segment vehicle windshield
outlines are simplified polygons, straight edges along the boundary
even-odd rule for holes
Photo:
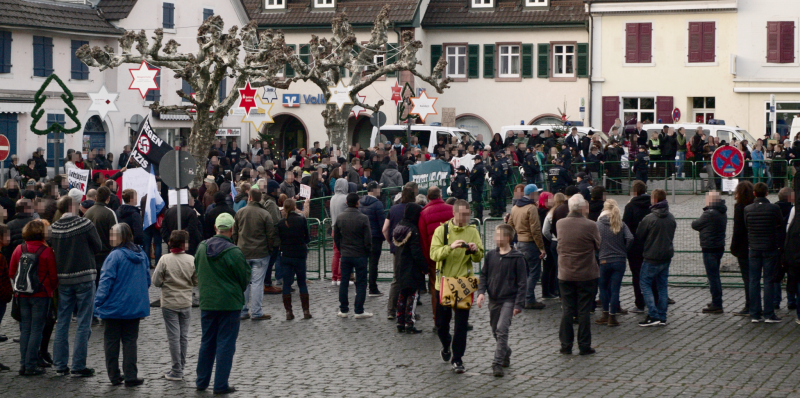
[[[744,139],[748,141],[748,143],[755,144],[757,140],[750,135],[747,131],[743,129],[740,129],[736,131],[739,132],[744,138]]]

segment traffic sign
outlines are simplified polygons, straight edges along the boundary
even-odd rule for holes
[[[711,162],[713,170],[721,177],[730,178],[737,176],[742,172],[745,164],[743,153],[735,147],[731,146],[721,146],[711,155]]]
[[[8,139],[5,135],[0,134],[0,161],[5,161],[8,157],[10,153],[10,143]]]
[[[159,169],[161,178],[166,185],[173,189],[180,189],[184,188],[194,179],[197,167],[197,163],[191,154],[186,151],[177,151],[177,166],[176,163],[176,151],[172,150],[163,155],[159,165]]]
[[[678,123],[681,117],[681,113],[680,109],[676,107],[676,108],[673,109],[672,113],[673,123]]]
[[[379,111],[370,116],[370,120],[373,126],[378,127],[380,127],[386,124],[387,120],[386,116],[383,112]]]

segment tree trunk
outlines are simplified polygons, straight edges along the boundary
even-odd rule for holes
[[[187,149],[194,158],[197,163],[197,168],[194,179],[189,187],[200,187],[203,183],[206,172],[206,162],[208,158],[208,154],[214,140],[216,132],[220,124],[222,119],[217,119],[207,111],[203,112],[198,110],[193,121],[192,127],[188,142]]]
[[[340,111],[335,104],[328,103],[326,108],[322,113],[325,123],[327,134],[331,144],[336,145],[337,148],[341,150],[343,156],[349,149],[349,143],[347,127],[348,127],[348,117],[353,105],[344,105],[344,109]]]

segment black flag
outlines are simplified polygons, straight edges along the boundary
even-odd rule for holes
[[[136,141],[130,157],[134,159],[143,168],[148,169],[150,164],[158,165],[162,157],[173,148],[156,135],[150,126],[149,119],[150,115],[147,115],[141,123]]]

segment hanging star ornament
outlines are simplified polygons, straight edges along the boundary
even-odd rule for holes
[[[105,118],[108,112],[118,112],[115,102],[118,97],[119,93],[109,93],[105,85],[103,85],[98,93],[88,93],[92,103],[88,109],[90,111],[97,111],[101,119]]]
[[[263,89],[262,95],[262,99],[263,99],[270,103],[277,99],[278,99],[277,90],[275,87],[268,86],[264,86]]]
[[[330,98],[327,103],[332,103],[336,104],[339,110],[342,110],[344,105],[353,103],[351,98],[349,94],[352,89],[352,86],[344,86],[340,80],[336,86],[329,86],[328,89],[330,93]]]
[[[414,97],[410,98],[413,105],[413,110],[409,113],[418,115],[422,121],[424,123],[427,116],[433,114],[437,114],[434,105],[438,98],[429,98],[424,90],[419,97]]]
[[[402,101],[402,97],[401,93],[402,87],[397,84],[399,83],[395,82],[395,86],[391,87],[392,92],[391,99],[395,104],[396,107],[398,103],[398,102]]]
[[[351,109],[351,113],[355,118],[359,118],[360,114],[366,112],[366,109],[363,107],[358,105],[354,105]],[[359,100],[362,104],[366,102],[366,97],[365,95],[357,94],[357,96]]]
[[[251,109],[257,107],[255,100],[257,90],[252,88],[248,80],[244,88],[238,89],[240,96],[240,100],[238,106],[239,108],[243,108],[248,115]]]
[[[263,124],[268,123],[274,123],[274,121],[271,117],[270,113],[274,103],[266,103],[260,98],[258,98],[258,102],[260,102],[261,106],[256,106],[248,111],[248,113],[242,118],[241,122],[249,122],[255,127],[256,131],[261,131]]]
[[[156,76],[158,75],[159,69],[151,69],[144,60],[138,69],[129,69],[133,79],[129,89],[138,89],[143,99],[145,98],[148,91],[151,90],[158,90],[159,87],[155,80]]]

